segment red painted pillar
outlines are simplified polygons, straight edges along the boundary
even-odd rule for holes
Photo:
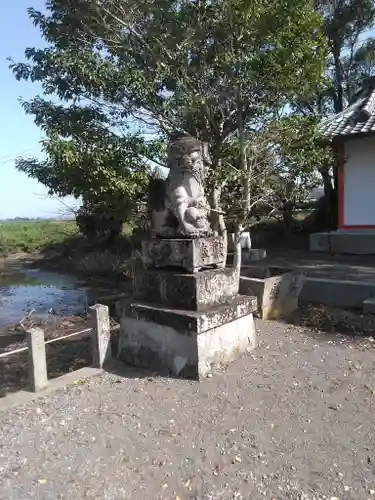
[[[344,175],[345,153],[345,146],[343,140],[338,139],[333,142],[333,147],[335,151],[338,156],[337,173],[337,191],[338,213],[338,228],[342,228],[344,225]]]

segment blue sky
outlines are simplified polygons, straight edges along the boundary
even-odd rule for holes
[[[2,9],[2,14],[0,18],[0,80],[1,84],[0,103],[1,116],[0,131],[0,219],[25,216],[30,217],[52,217],[67,211],[59,201],[47,197],[47,192],[44,186],[16,170],[14,164],[14,158],[18,156],[33,156],[42,158],[39,142],[43,135],[41,131],[33,122],[32,117],[26,115],[18,102],[18,98],[29,99],[42,91],[39,85],[27,82],[17,82],[8,68],[10,63],[5,58],[12,57],[17,63],[24,60],[23,54],[26,47],[42,47],[44,43],[40,36],[38,31],[32,24],[28,17],[26,9],[30,6],[43,11],[44,0],[17,0],[7,3],[7,8]],[[70,205],[74,202],[70,200],[65,200]]]

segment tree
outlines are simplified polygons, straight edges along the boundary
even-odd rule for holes
[[[273,177],[276,183],[275,192],[277,201],[281,202],[285,229],[290,231],[293,220],[293,213],[297,205],[305,202],[312,190],[320,185],[320,181],[317,166],[328,170],[335,164],[335,156],[332,151],[328,140],[321,137],[318,132],[317,123],[318,116],[304,117],[291,115],[275,125],[274,132],[278,160]]]
[[[290,231],[293,220],[293,213],[298,205],[305,202],[313,189],[321,184],[317,167],[324,165],[328,168],[334,164],[335,158],[328,142],[319,135],[317,127],[317,117],[307,117],[290,115],[269,124],[267,129],[257,132],[246,138],[248,167],[251,197],[249,213],[259,221],[282,211],[286,232]],[[235,159],[238,154],[233,144],[232,156],[234,168],[228,170],[225,174],[226,178],[223,188],[223,201],[230,220],[236,220],[241,212],[241,206],[243,202],[243,188],[245,184],[242,171],[236,168],[236,163]]]
[[[30,9],[29,16],[50,45],[47,49],[28,49],[26,53],[27,63],[13,64],[16,78],[40,81],[46,94],[54,94],[69,104],[60,111],[70,116],[73,108],[82,122],[82,114],[95,115],[102,136],[105,128],[111,136],[108,146],[120,129],[129,131],[129,125],[142,124],[142,133],[151,132],[161,137],[177,128],[189,132],[210,146],[210,156],[205,155],[210,167],[214,209],[219,210],[220,182],[226,169],[234,167],[226,164],[225,151],[234,147],[237,151],[236,164],[243,187],[243,219],[251,208],[250,182],[251,170],[248,158],[248,138],[267,127],[267,123],[280,114],[287,104],[314,93],[321,80],[325,53],[321,32],[321,18],[312,8],[309,0],[217,0],[213,1],[165,0],[156,3],[152,0],[47,0],[47,15]],[[48,103],[49,111],[44,113],[46,102],[36,99],[24,106],[47,131],[48,155],[65,148],[65,138],[60,131],[52,134],[56,105]],[[139,141],[132,145],[126,154],[140,160]],[[62,162],[49,162],[49,168],[58,178]],[[28,167],[31,175],[38,173],[34,164],[34,171]],[[72,177],[69,185],[74,186],[77,181]],[[84,123],[91,130],[90,119]],[[103,156],[96,159],[103,166]],[[148,148],[149,140],[141,144]],[[25,168],[26,163],[19,163],[20,168]],[[71,151],[78,152],[75,144]]]
[[[374,23],[375,19],[375,0],[316,0],[315,5],[316,11],[320,13],[324,21],[323,32],[328,48],[325,71],[325,81],[318,92],[308,98],[294,103],[294,109],[297,114],[319,116],[323,118],[332,113],[338,113],[345,109],[361,85],[364,77],[375,74],[375,38],[365,36]],[[318,168],[323,180],[325,194],[327,198],[330,215],[326,214],[331,220],[334,228],[337,222],[335,215],[337,202],[336,195],[337,178],[336,165],[331,169],[324,163]]]
[[[134,135],[120,136],[107,129],[107,124],[100,122],[106,120],[106,116],[98,116],[94,110],[87,107],[83,108],[73,105],[68,109],[41,100],[37,98],[31,103],[24,103],[28,113],[35,113],[47,136],[41,143],[47,159],[43,161],[31,158],[25,159],[20,158],[17,162],[18,169],[37,179],[50,189],[48,194],[62,196],[72,195],[84,201],[77,220],[80,230],[88,236],[104,236],[107,232],[113,240],[121,231],[124,220],[131,220],[136,214],[138,204],[145,199],[145,193],[150,166],[146,159],[159,155],[161,144],[155,140],[147,142],[142,138]]]
[[[341,112],[353,95],[357,91],[362,79],[366,74],[366,62],[369,58],[375,62],[375,53],[370,39],[361,46],[360,41],[360,36],[373,25],[375,18],[375,4],[373,0],[333,0],[329,2],[323,0],[318,3],[317,9],[322,14],[324,21],[324,31],[328,44],[327,74],[328,82],[328,87],[325,95],[331,99],[335,113]]]

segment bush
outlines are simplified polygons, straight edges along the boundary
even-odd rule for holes
[[[111,242],[115,241],[120,236],[124,222],[127,218],[127,214],[124,210],[106,205],[102,203],[98,204],[84,203],[77,213],[76,222],[79,230],[82,234],[91,239],[102,239]]]

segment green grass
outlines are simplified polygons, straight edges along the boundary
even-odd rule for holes
[[[129,277],[138,258],[130,237],[131,227],[126,224],[122,235],[112,246],[108,247],[108,241],[97,239],[88,239],[79,233],[75,221],[9,221],[0,223],[0,257],[6,257],[20,252],[29,254],[37,252],[44,256],[44,265],[53,269],[57,266],[61,270],[85,276],[116,276]]]
[[[38,221],[16,222],[10,221],[8,222],[0,222],[0,255],[7,256],[19,252],[24,252],[29,253],[44,250],[61,244],[66,240],[70,239],[78,233],[75,221]]]

